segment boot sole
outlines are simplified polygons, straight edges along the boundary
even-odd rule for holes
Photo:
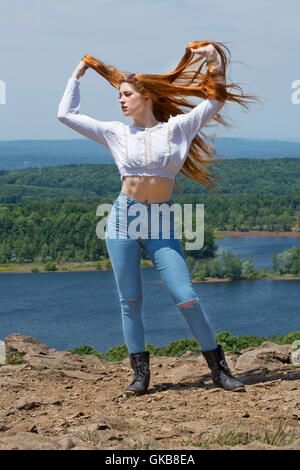
[[[218,387],[221,388],[226,391],[237,392],[246,392],[246,391],[245,387],[241,386],[242,387],[238,387],[231,389],[227,389],[221,386]]]
[[[148,391],[146,390],[147,391],[137,392],[139,391],[125,389],[126,394],[137,395],[142,395],[146,393]]]
[[[218,383],[214,382],[215,385],[219,388],[221,388],[226,391],[241,392],[246,392],[246,389],[244,385],[239,386],[235,388],[229,389],[227,389],[223,387]]]
[[[229,390],[229,391],[242,392],[246,392],[246,391],[245,387],[237,387],[237,388]]]
[[[133,394],[141,395],[146,393],[148,390],[149,386],[145,387],[146,388],[139,390],[137,390],[133,387],[135,386],[131,384],[126,388],[124,390],[126,393]],[[130,388],[131,387],[133,388]]]

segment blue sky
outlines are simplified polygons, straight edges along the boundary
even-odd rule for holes
[[[245,112],[238,104],[226,103],[225,115],[234,126],[230,128],[220,128],[220,137],[238,137],[263,139],[300,140],[300,104],[292,103],[292,82],[300,79],[300,4],[298,0],[288,0],[283,4],[281,0],[254,0],[250,2],[215,0],[208,1],[186,0],[25,0],[1,0],[0,35],[0,80],[6,85],[6,104],[0,104],[0,140],[47,139],[70,139],[83,138],[79,134],[63,125],[57,119],[57,108],[69,77],[83,55],[87,53],[107,63],[113,64],[122,70],[145,73],[164,73],[174,68],[184,53],[187,42],[195,40],[208,40],[225,42],[231,50],[232,59],[229,71],[229,79],[239,83],[245,92],[258,94],[264,98],[263,104],[251,104],[249,112]],[[118,120],[131,123],[130,118],[124,118],[120,109],[117,91],[95,72],[91,68],[81,79],[81,112],[100,120]]]

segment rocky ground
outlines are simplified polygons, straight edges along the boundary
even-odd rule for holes
[[[268,341],[258,348],[250,348],[237,353],[226,353],[226,359],[235,376],[246,384],[246,392],[228,392],[213,385],[208,368],[202,356],[189,352],[179,358],[163,357],[151,357],[151,379],[148,393],[141,396],[127,396],[123,389],[130,383],[132,375],[128,358],[118,363],[101,360],[94,356],[83,356],[64,351],[48,350],[47,346],[32,338],[19,335],[10,335],[5,340],[7,357],[15,357],[15,362],[8,362],[0,367],[0,449],[58,449],[112,449],[116,450],[161,449],[191,450],[204,449],[300,449],[300,350],[294,352],[291,345],[279,346]]]

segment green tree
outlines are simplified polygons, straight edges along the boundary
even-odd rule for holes
[[[300,276],[300,248],[295,248],[294,250],[294,254],[292,264],[290,269],[290,273],[296,275],[296,276]]]
[[[275,273],[279,272],[279,262],[278,255],[277,253],[273,251],[272,254],[272,261],[271,270],[274,274]]]
[[[208,265],[209,277],[216,278],[222,278],[224,274],[223,273],[222,263],[221,262],[219,258],[214,258],[216,259],[211,260],[207,263]]]
[[[254,265],[253,259],[248,258],[247,260],[242,263],[243,267],[243,269],[244,277],[249,280],[257,278],[257,272]]]
[[[290,250],[286,250],[278,255],[279,270],[280,274],[282,274],[289,273],[292,267],[294,255],[293,249],[288,249]]]
[[[225,278],[234,279],[240,279],[242,276],[242,272],[243,268],[242,266],[242,262],[239,258],[237,254],[235,257],[231,249],[226,252],[224,250],[222,253],[223,269]]]
[[[53,271],[57,271],[57,269],[56,264],[52,262],[47,262],[49,263],[46,263],[44,267],[44,271],[53,272]]]

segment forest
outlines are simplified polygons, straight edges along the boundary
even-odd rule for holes
[[[99,218],[96,214],[97,207],[103,203],[113,203],[121,190],[121,183],[119,174],[114,164],[73,164],[63,166],[0,171],[0,264],[15,263],[82,261],[96,261],[108,257],[104,241],[96,237],[96,228]],[[215,234],[217,230],[249,231],[258,230],[275,232],[284,231],[300,231],[300,158],[271,158],[266,160],[252,159],[240,159],[224,160],[213,167],[214,174],[223,180],[219,182],[219,191],[209,192],[198,183],[181,175],[176,179],[184,192],[180,192],[174,185],[173,202],[181,204],[204,204],[205,242],[202,249],[185,252],[184,237],[181,241],[185,254],[194,260],[216,257]],[[142,259],[148,259],[147,255],[142,249]]]
[[[119,173],[115,164],[72,164],[70,165],[54,166],[24,169],[20,170],[0,170],[0,203],[10,203],[23,202],[30,200],[54,198],[58,196],[78,197],[85,196],[102,196],[117,195],[122,187]],[[212,172],[222,181],[217,181],[221,194],[268,195],[273,194],[278,196],[292,194],[300,192],[300,158],[273,158],[265,159],[237,158],[235,159],[224,159],[212,166]],[[176,178],[185,195],[191,194],[204,195],[208,194],[207,190],[197,182],[190,179],[179,173]],[[181,194],[174,185],[174,195]]]

